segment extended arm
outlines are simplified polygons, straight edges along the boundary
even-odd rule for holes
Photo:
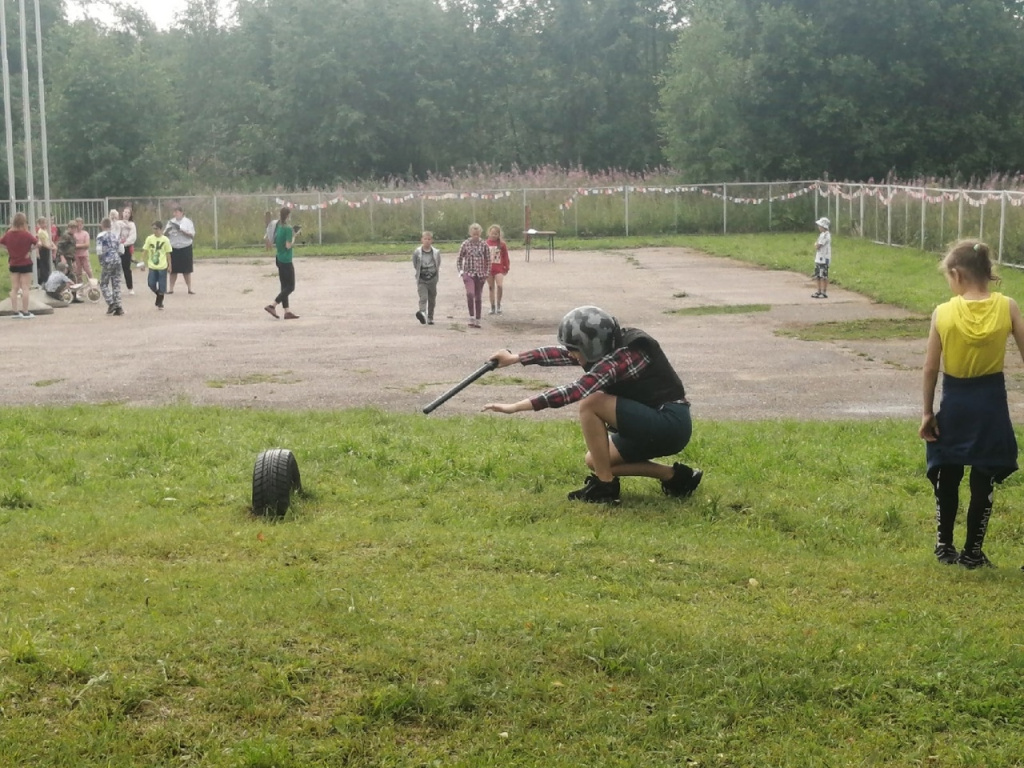
[[[934,414],[934,399],[940,365],[942,348],[941,341],[935,323],[935,313],[933,313],[930,327],[923,373],[923,407],[921,424],[919,430],[919,436],[929,442],[937,441],[939,433]]]
[[[1022,316],[1021,311],[1017,303],[1013,299],[1009,299],[1011,320],[1011,331],[1019,352],[1024,361],[1024,319]]]

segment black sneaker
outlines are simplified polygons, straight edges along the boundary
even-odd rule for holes
[[[123,316],[125,313],[122,307],[120,306],[116,306],[112,314],[115,316]]]
[[[672,478],[666,481],[661,481],[662,490],[664,494],[678,498],[687,498],[692,495],[699,485],[704,473],[698,469],[691,469],[685,465],[675,462],[673,466],[674,473]]]
[[[417,311],[415,314],[416,319],[422,324],[426,324],[426,319],[422,311]]]
[[[971,570],[983,567],[994,567],[984,553],[979,549],[970,552],[966,551],[961,552],[957,560],[957,564]]]
[[[620,483],[618,478],[605,482],[601,481],[596,475],[591,474],[586,480],[583,487],[566,495],[569,501],[580,501],[588,503],[597,503],[616,504],[620,503]]]
[[[936,544],[934,552],[936,557],[941,564],[953,565],[958,562],[959,554],[954,545],[950,544]]]
[[[114,305],[109,305],[106,314],[109,315],[113,315],[115,311],[116,306]]]

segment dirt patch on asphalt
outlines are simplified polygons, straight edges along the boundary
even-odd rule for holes
[[[519,350],[553,342],[558,320],[572,307],[592,302],[615,314],[623,324],[641,327],[659,339],[684,380],[697,418],[721,419],[914,417],[920,410],[920,371],[925,341],[807,342],[775,335],[784,324],[904,316],[903,311],[833,287],[828,300],[814,300],[808,276],[757,268],[679,248],[604,252],[557,252],[554,262],[534,251],[530,263],[514,250],[501,316],[485,316],[481,330],[467,328],[464,294],[450,252],[444,257],[435,326],[422,326],[415,320],[416,295],[410,262],[296,258],[297,290],[291,303],[300,320],[275,320],[262,310],[279,289],[273,259],[257,258],[198,263],[191,296],[180,283],[161,313],[136,272],[136,295],[125,297],[126,316],[107,317],[103,303],[69,307],[31,321],[0,319],[4,345],[0,399],[5,404],[125,403],[152,406],[180,403],[266,409],[336,409],[368,406],[412,414],[503,347]],[[485,402],[518,400],[545,387],[570,380],[575,369],[528,367],[493,372],[490,386],[473,385],[430,416],[476,413]],[[667,313],[683,307],[770,304],[768,312],[682,316]],[[536,415],[558,419],[576,411],[572,408]]]

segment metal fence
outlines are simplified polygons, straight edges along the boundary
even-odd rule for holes
[[[833,233],[938,252],[951,240],[974,236],[992,243],[1002,262],[1024,265],[1024,191],[949,189],[895,185],[844,184],[820,181],[578,188],[530,188],[472,191],[385,191],[350,193],[311,193],[138,198],[112,197],[88,200],[51,200],[52,217],[59,226],[79,215],[93,232],[109,209],[132,205],[140,233],[146,233],[154,220],[165,221],[178,204],[197,225],[197,246],[221,250],[261,244],[267,215],[289,206],[308,243],[325,244],[352,242],[415,242],[423,230],[432,230],[438,241],[460,241],[471,222],[502,225],[506,239],[516,241],[530,229],[553,231],[565,237],[640,237],[673,234],[752,233],[806,231],[821,214],[831,217]],[[42,202],[16,201],[17,209],[42,211]],[[10,220],[11,204],[0,201],[0,217]]]

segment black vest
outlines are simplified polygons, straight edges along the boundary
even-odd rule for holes
[[[685,389],[678,375],[668,360],[657,341],[640,329],[625,328],[623,332],[623,345],[631,349],[644,352],[650,360],[649,364],[641,373],[639,378],[617,382],[603,390],[609,394],[629,399],[656,408],[666,403],[686,399]]]

